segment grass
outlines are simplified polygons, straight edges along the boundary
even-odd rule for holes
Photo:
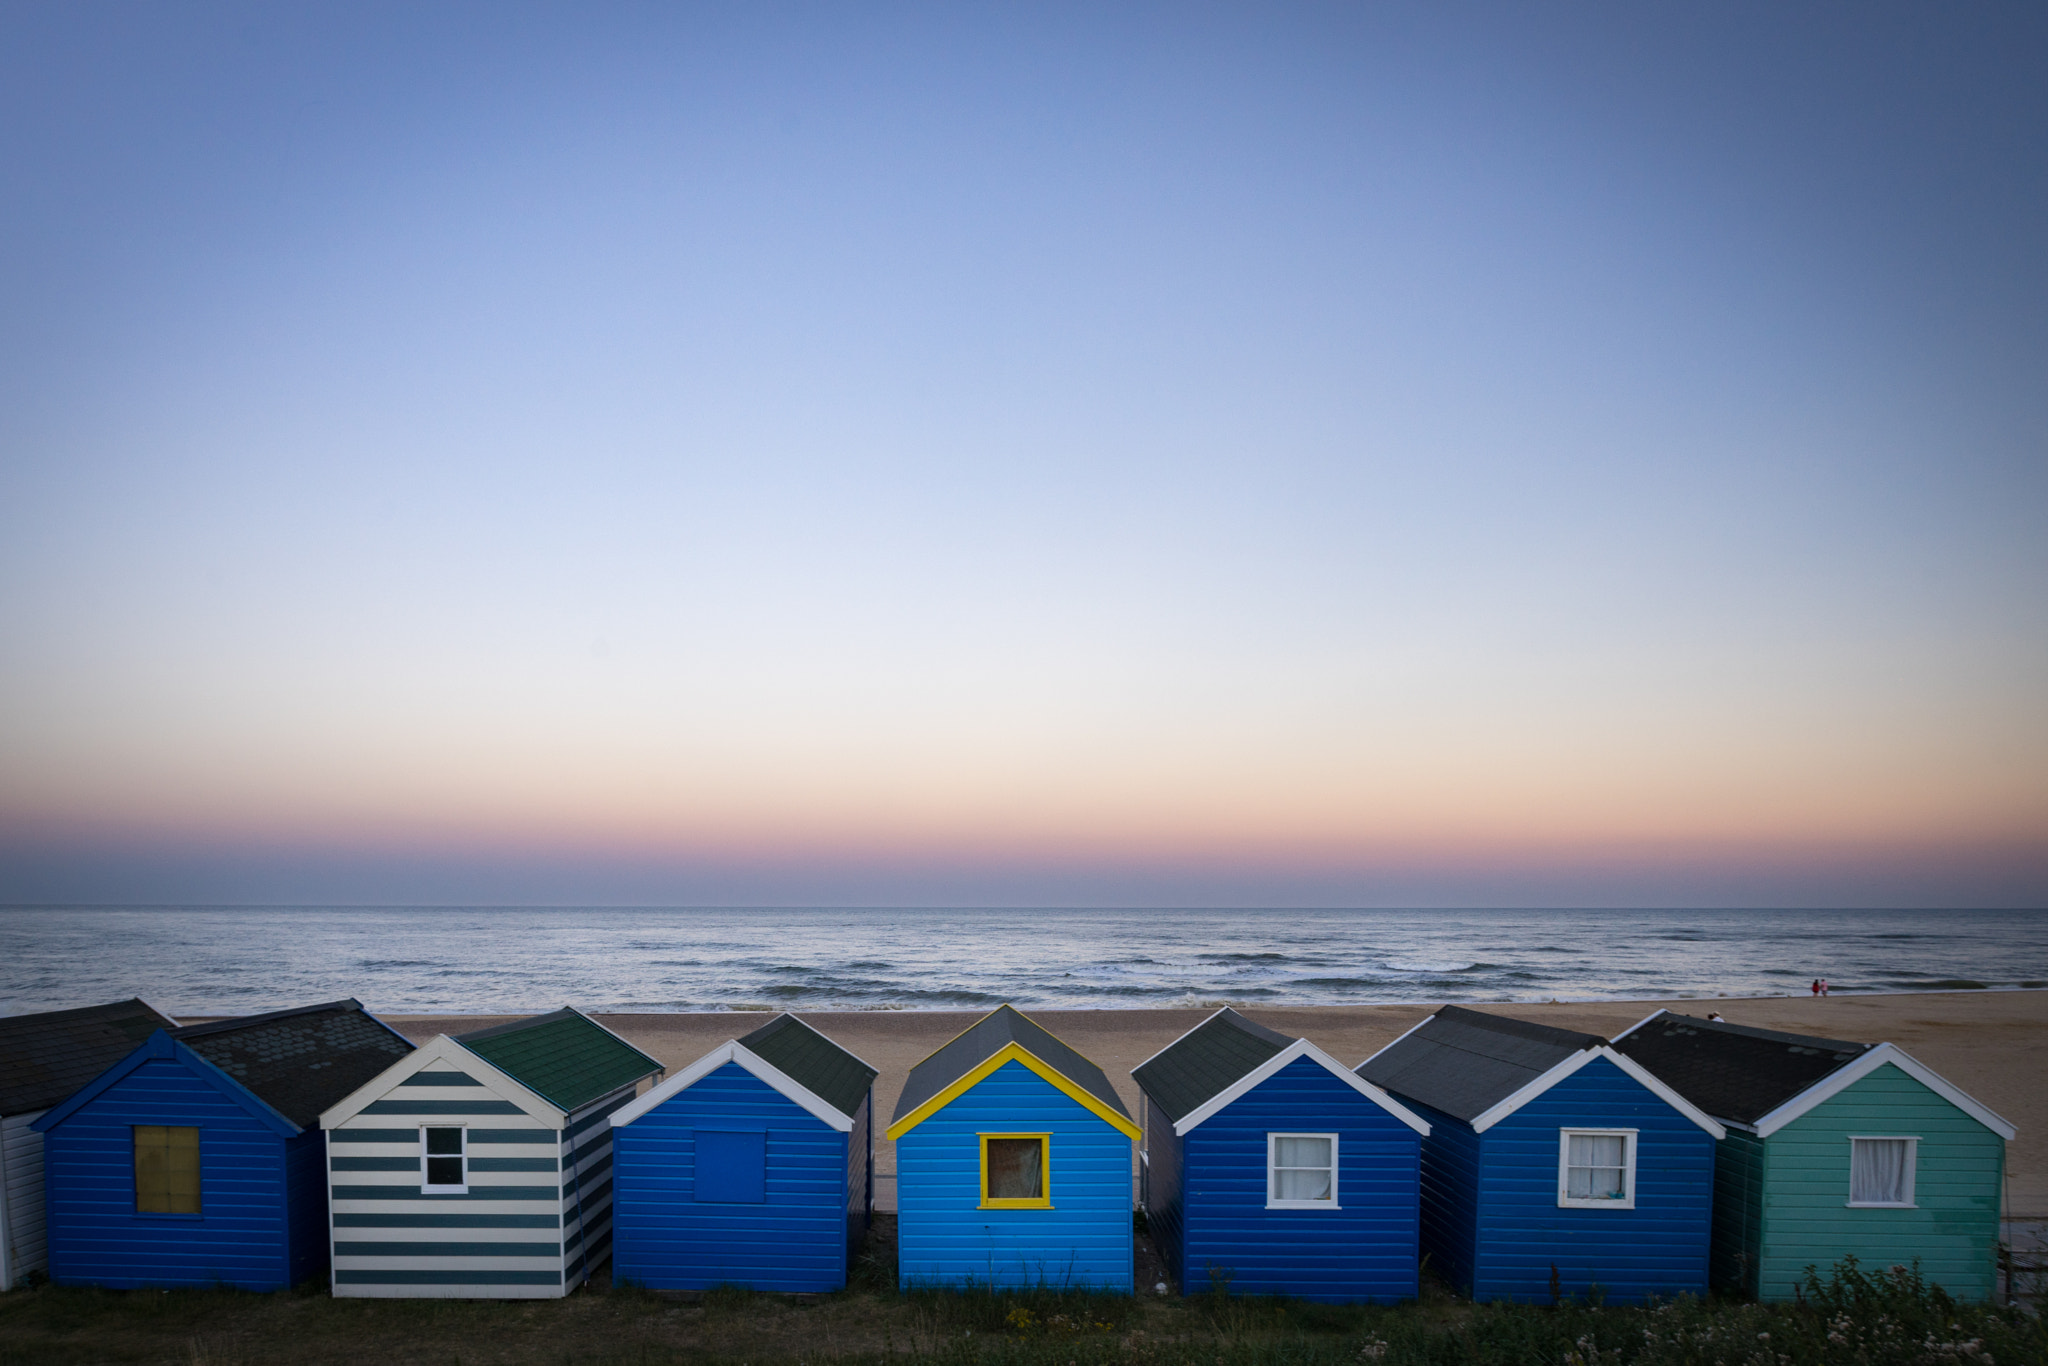
[[[1685,1299],[1644,1307],[1470,1305],[1434,1289],[1419,1302],[1393,1307],[1335,1306],[1231,1295],[1224,1285],[1182,1301],[1059,1290],[898,1293],[882,1280],[886,1250],[865,1258],[848,1290],[815,1298],[769,1295],[726,1286],[687,1302],[631,1287],[585,1289],[563,1300],[530,1302],[335,1300],[320,1289],[264,1296],[226,1290],[112,1291],[47,1286],[0,1295],[0,1366],[128,1362],[186,1366],[385,1366],[390,1362],[450,1366],[782,1366],[1336,1366],[1807,1366],[1808,1362],[1885,1366],[2048,1366],[2048,1326],[2028,1313],[1954,1303],[1908,1268],[1868,1274],[1852,1261],[1808,1280],[1801,1303],[1779,1306]]]

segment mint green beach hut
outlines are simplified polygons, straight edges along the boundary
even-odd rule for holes
[[[2005,1150],[2014,1126],[1891,1043],[1856,1043],[1741,1026],[1660,1011],[1613,1041],[1614,1047],[1723,1124],[1728,1133],[1717,1147],[1711,1273],[1714,1285],[1769,1301],[1789,1300],[1808,1266],[1826,1271],[1849,1254],[1870,1270],[1917,1264],[1922,1274],[1961,1300],[1985,1301],[1995,1294]]]

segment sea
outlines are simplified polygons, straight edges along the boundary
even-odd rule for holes
[[[1574,1000],[1802,994],[1821,976],[1834,992],[1965,990],[2048,986],[2048,912],[1939,910],[1457,910],[1097,909],[242,907],[0,908],[0,1014],[65,1008],[137,996],[176,1016],[245,1014],[352,996],[384,1014],[522,1014],[572,1004],[591,1011],[657,1012],[747,1009],[874,1010],[1149,1007]]]

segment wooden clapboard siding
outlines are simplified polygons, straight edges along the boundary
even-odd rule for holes
[[[1338,1302],[1406,1300],[1416,1297],[1420,1140],[1415,1131],[1307,1056],[1289,1063],[1184,1135],[1181,1204],[1184,1283],[1198,1290],[1219,1279],[1232,1291]],[[1328,1210],[1268,1209],[1268,1135],[1275,1131],[1337,1134],[1337,1206]]]
[[[46,1271],[45,1210],[43,1168],[43,1136],[28,1126],[44,1112],[37,1111],[0,1118],[0,1289],[16,1288],[31,1272]]]
[[[1870,1269],[1917,1263],[1924,1275],[1961,1299],[1985,1300],[1994,1294],[2004,1147],[1998,1135],[1897,1067],[1886,1063],[1764,1140],[1770,1154],[1762,1192],[1762,1234],[1758,1271],[1758,1296],[1770,1300],[1788,1300],[1808,1265],[1824,1272],[1849,1253]],[[1851,1136],[1918,1136],[1914,1209],[1848,1208]]]
[[[581,1283],[610,1255],[614,1229],[614,1143],[610,1115],[633,1099],[636,1087],[630,1084],[570,1114],[563,1132],[564,1212],[565,1283],[572,1286]]]
[[[845,1265],[849,1272],[866,1236],[873,1206],[873,1135],[872,1088],[855,1111],[853,1128],[845,1136],[846,1158],[845,1205],[846,1221],[846,1254]]]
[[[1144,1099],[1145,1160],[1141,1169],[1141,1194],[1146,1214],[1146,1226],[1155,1248],[1183,1294],[1200,1287],[1190,1284],[1185,1257],[1183,1188],[1183,1137],[1176,1132],[1172,1121],[1154,1104],[1148,1094]]]
[[[1598,1288],[1610,1301],[1635,1302],[1648,1296],[1705,1293],[1712,1210],[1714,1137],[1610,1061],[1602,1057],[1564,1079],[1480,1136],[1485,1174],[1477,1226],[1478,1270],[1472,1287],[1475,1298],[1547,1301],[1554,1267],[1563,1293],[1582,1296]],[[1561,1128],[1634,1128],[1638,1130],[1634,1209],[1563,1208],[1557,1203]]]
[[[897,1140],[899,1275],[904,1284],[964,1284],[1086,1286],[1128,1293],[1132,1287],[1131,1142],[1124,1134],[1018,1061],[1009,1060]],[[979,1133],[1050,1133],[1051,1209],[981,1209]]]
[[[1756,1296],[1760,1256],[1764,1183],[1768,1152],[1766,1144],[1754,1135],[1730,1128],[1716,1150],[1714,1209],[1709,1279],[1715,1289]]]
[[[151,1057],[98,1093],[45,1134],[44,1152],[50,1274],[59,1284],[92,1284],[116,1288],[224,1284],[252,1290],[276,1290],[292,1284],[288,1240],[286,1143],[279,1133],[175,1056]],[[133,1125],[198,1126],[200,1133],[202,1209],[199,1215],[142,1214],[135,1211]],[[304,1216],[318,1221],[317,1203]]]
[[[1423,1140],[1420,1188],[1420,1246],[1423,1259],[1434,1274],[1460,1293],[1471,1293],[1476,1279],[1476,1240],[1483,1175],[1480,1136],[1461,1120],[1412,1100],[1403,1101],[1431,1125],[1431,1135]]]
[[[613,1132],[618,1182],[614,1276],[659,1289],[703,1289],[726,1283],[783,1292],[830,1291],[845,1286],[851,1212],[866,1210],[866,1189],[865,1136],[841,1132],[733,1062],[727,1062]],[[765,1198],[760,1204],[699,1201],[695,1181],[695,1136],[699,1130],[759,1132],[765,1136],[766,1168]]]

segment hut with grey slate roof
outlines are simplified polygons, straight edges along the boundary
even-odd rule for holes
[[[156,1029],[176,1029],[175,1021],[136,998],[105,1005],[0,1018],[0,1289],[14,1288],[32,1274],[46,1270],[43,1136],[32,1123],[142,1044]]]
[[[1412,1300],[1418,1292],[1420,1150],[1430,1126],[1413,1112],[1303,1038],[1284,1036],[1225,1007],[1132,1071],[1144,1098],[1139,1192],[1152,1239],[1183,1292],[1223,1284],[1231,1290],[1337,1302]]]
[[[612,1116],[614,1151],[614,1278],[658,1289],[700,1290],[723,1283],[789,1293],[842,1289],[872,1211],[872,1088],[877,1070],[794,1015],[784,1014],[709,1053]]]
[[[911,1069],[886,1135],[897,1144],[899,1280],[906,1285],[1057,1286],[1129,1292],[1133,1284],[1131,1145],[1140,1133],[1100,1067],[1007,1004],[990,1013]]]
[[[2014,1137],[2014,1126],[1894,1045],[1858,1043],[1742,1026],[1660,1011],[1614,1040],[1614,1047],[1721,1122],[1727,1132],[1717,1151],[1712,1277],[1716,1285],[1766,1300],[1790,1300],[1806,1267],[1828,1268],[1850,1254],[1872,1266],[1912,1264],[1958,1299],[1987,1300],[1995,1290],[2005,1144]]]
[[[1635,1302],[1649,1296],[1706,1291],[1715,1143],[1725,1132],[1716,1121],[1600,1037],[1448,1005],[1357,1067],[1356,1074],[1390,1092],[1431,1124],[1422,1155],[1421,1245],[1433,1268],[1474,1299],[1536,1302],[1597,1291],[1612,1301]]]
[[[33,1125],[44,1135],[50,1275],[58,1283],[116,1287],[225,1284],[252,1290],[282,1289],[322,1273],[327,1264],[327,1218],[319,1111],[412,1051],[413,1045],[351,1000],[158,1031]]]
[[[589,1016],[567,1008],[454,1036],[438,1036],[330,1106],[319,1118],[327,1134],[333,1249],[333,1293],[340,1297],[437,1298],[554,1298],[582,1284],[610,1254],[613,1203],[611,1114],[632,1101],[642,1083],[661,1074],[662,1065]]]

